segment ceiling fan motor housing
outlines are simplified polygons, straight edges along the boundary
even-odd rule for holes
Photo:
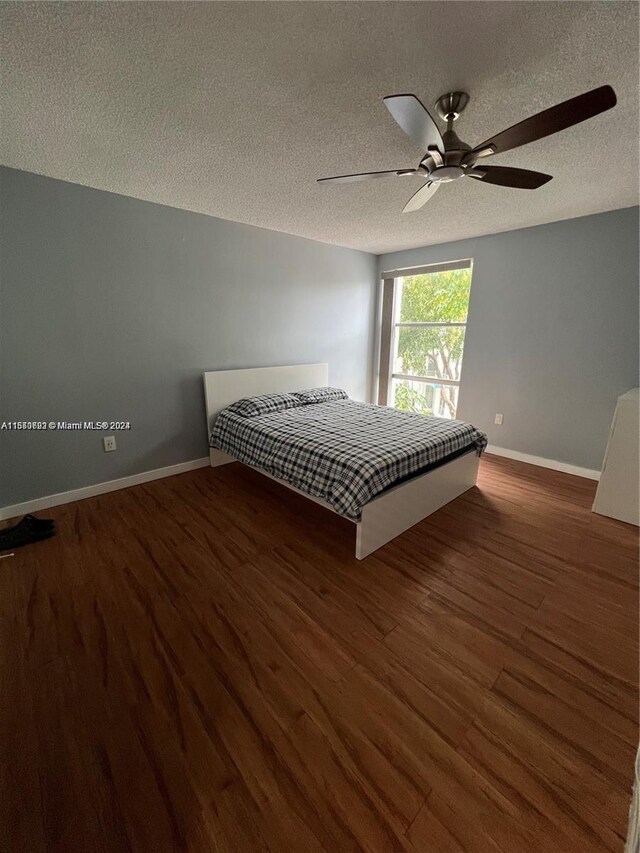
[[[447,181],[454,180],[464,175],[464,170],[460,168],[462,159],[471,149],[468,144],[460,140],[454,130],[448,129],[443,133],[442,138],[444,145],[444,152],[430,150],[419,164],[426,169],[433,180]]]

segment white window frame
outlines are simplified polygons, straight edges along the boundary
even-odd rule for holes
[[[440,322],[397,322],[400,289],[397,285],[397,279],[415,275],[461,269],[469,269],[473,276],[473,259],[469,258],[436,264],[386,271],[382,274],[382,295],[380,349],[380,360],[378,380],[378,405],[390,405],[391,389],[393,380],[397,379],[420,382],[430,385],[447,385],[459,387],[462,381],[393,373],[393,366],[397,329],[404,327],[466,327],[469,321],[448,323]]]

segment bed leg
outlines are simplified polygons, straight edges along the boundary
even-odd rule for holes
[[[209,457],[210,455],[210,467],[216,467],[237,461],[233,457],[218,449],[210,448]]]
[[[368,556],[380,547],[382,543],[372,540],[370,533],[371,526],[362,521],[356,524],[356,542],[355,555],[356,559],[361,560]]]
[[[363,549],[362,542],[362,523],[360,522],[356,524],[356,544],[355,553],[356,559],[360,560],[364,558],[367,554],[362,553]]]

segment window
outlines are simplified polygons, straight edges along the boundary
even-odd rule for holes
[[[472,261],[467,260],[403,271],[399,270],[384,274],[379,403],[407,411],[455,419],[458,403],[458,394],[461,378],[472,269]]]

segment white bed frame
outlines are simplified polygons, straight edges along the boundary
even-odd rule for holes
[[[361,560],[475,485],[477,477],[479,457],[473,450],[431,471],[413,478],[382,493],[364,506],[361,521],[356,523],[356,558]],[[205,372],[204,379],[208,434],[210,434],[216,417],[226,407],[242,397],[279,392],[289,392],[328,385],[328,364],[306,364],[300,365]],[[309,495],[253,466],[247,466],[334,512],[333,508],[323,500]],[[213,468],[239,460],[219,450],[210,448],[210,463]]]

